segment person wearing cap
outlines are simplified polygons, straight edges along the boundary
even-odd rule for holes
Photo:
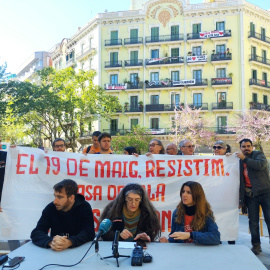
[[[148,241],[148,242],[153,241],[160,235],[161,228],[158,216],[157,215],[157,211],[152,204],[149,199],[145,191],[141,185],[133,183],[126,185],[120,192],[116,198],[106,206],[100,217],[100,222],[106,218],[112,220],[112,221],[119,218],[122,218],[124,224],[124,228],[120,233],[119,241],[128,241],[130,242],[139,240]],[[110,231],[102,236],[103,240],[108,241],[114,240],[114,231]]]

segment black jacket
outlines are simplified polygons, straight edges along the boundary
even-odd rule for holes
[[[74,205],[70,210],[66,212],[62,211],[58,211],[55,206],[52,202],[46,206],[42,213],[41,217],[37,224],[36,228],[32,231],[31,236],[32,242],[36,245],[41,247],[48,248],[48,243],[53,240],[53,237],[57,235],[68,235],[68,239],[72,240],[72,247],[76,247],[94,239],[95,234],[94,229],[94,223],[92,210],[90,204],[86,202],[84,196],[77,194]],[[50,230],[50,236],[48,236],[49,228]]]
[[[264,154],[260,151],[253,151],[250,157],[245,157],[245,159],[244,160],[240,160],[240,205],[243,205],[245,201],[244,202],[245,196],[244,197],[245,191],[245,180],[243,172],[244,172],[244,168],[243,164],[246,163],[248,171],[248,175],[252,186],[253,195],[255,196],[267,193],[270,193],[270,182],[268,164],[267,160]]]

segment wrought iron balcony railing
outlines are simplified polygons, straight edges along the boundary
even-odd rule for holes
[[[233,102],[228,102],[223,101],[216,103],[212,103],[212,110],[227,109],[233,109]]]
[[[164,42],[177,41],[184,40],[184,36],[183,34],[180,34],[176,35],[164,35],[154,36],[150,36],[145,38],[145,43],[160,42]]]

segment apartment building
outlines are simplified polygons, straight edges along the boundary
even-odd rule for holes
[[[131,10],[98,14],[86,25],[78,30],[71,38],[63,40],[52,53],[52,66],[59,69],[71,66],[76,69],[91,70],[96,70],[95,83],[103,87],[110,94],[118,97],[123,107],[123,111],[116,112],[110,122],[98,118],[89,126],[89,133],[94,130],[108,131],[112,134],[128,132],[133,126],[138,124],[147,128],[154,134],[169,134],[174,118],[174,109],[188,105],[194,108],[201,108],[202,117],[212,118],[215,123],[212,128],[219,134],[225,134],[227,126],[233,126],[236,113],[243,112],[249,109],[260,110],[269,110],[270,83],[268,79],[270,67],[268,56],[270,52],[270,12],[262,9],[243,0],[227,1],[223,0],[209,1],[199,4],[190,4],[180,0],[131,0]]]

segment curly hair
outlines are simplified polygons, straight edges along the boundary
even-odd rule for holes
[[[141,198],[140,204],[139,206],[142,214],[142,218],[149,215],[149,220],[147,220],[147,227],[151,228],[152,234],[152,240],[159,236],[161,229],[159,219],[157,213],[157,211],[152,204],[149,199],[146,192],[142,186],[138,184],[134,183],[130,183],[125,186],[120,192],[116,198],[106,206],[102,213],[100,217],[100,221],[106,218],[113,220],[123,215],[123,208],[126,202],[126,196],[130,193],[138,194]]]
[[[206,216],[207,217],[211,217],[214,221],[214,216],[210,205],[206,199],[204,191],[202,187],[199,183],[192,181],[186,181],[182,186],[180,192],[180,196],[181,200],[179,204],[177,205],[177,209],[175,222],[179,224],[181,224],[182,220],[184,220],[185,210],[184,203],[183,205],[182,199],[182,195],[184,187],[186,186],[190,188],[192,197],[196,207],[195,214],[193,220],[191,224],[193,230],[195,231],[199,231],[203,229],[205,225]]]

